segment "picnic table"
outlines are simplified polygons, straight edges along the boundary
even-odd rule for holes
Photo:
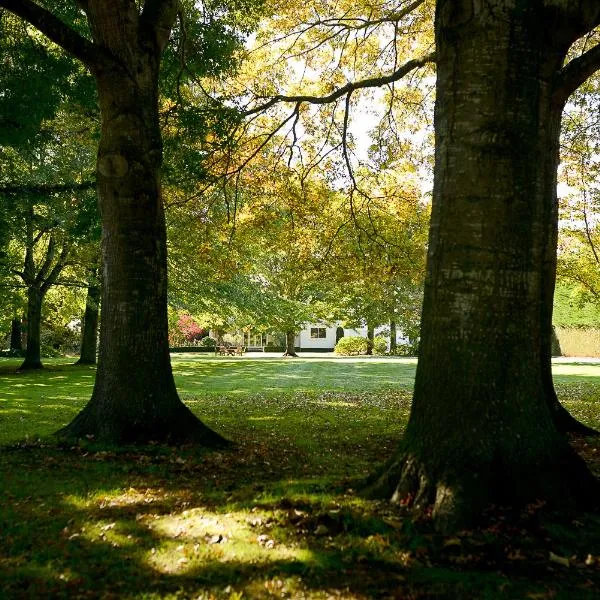
[[[223,345],[216,347],[216,352],[218,355],[231,356],[241,356],[246,352],[246,348],[242,346],[227,346]]]

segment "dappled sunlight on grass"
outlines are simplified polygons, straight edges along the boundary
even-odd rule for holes
[[[517,598],[540,597],[588,598],[600,597],[600,523],[587,514],[576,527],[569,518],[557,535],[533,515],[532,524],[512,526],[502,519],[491,530],[464,532],[447,540],[430,529],[427,521],[415,523],[400,507],[361,498],[359,493],[365,477],[394,453],[410,411],[415,359],[305,358],[294,360],[183,356],[172,361],[182,398],[203,421],[236,443],[232,448],[211,452],[196,447],[100,448],[84,441],[72,449],[36,443],[0,448],[0,478],[4,500],[0,504],[0,598],[10,600],[25,598],[125,598],[135,600],[306,598],[313,600],[389,598]],[[0,361],[0,442],[13,444],[27,436],[48,435],[67,422],[88,400],[95,370],[72,366],[65,360],[50,360],[45,371],[15,374],[18,363]],[[600,365],[562,363],[555,366],[559,397],[575,416],[596,427],[600,425]],[[548,567],[549,552],[571,558],[574,568]],[[586,452],[593,457],[597,448],[587,441]]]

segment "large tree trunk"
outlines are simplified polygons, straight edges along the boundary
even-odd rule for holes
[[[43,367],[41,360],[41,318],[42,304],[44,295],[41,289],[34,285],[30,285],[27,290],[27,311],[26,336],[27,342],[24,360],[18,370],[42,369]]]
[[[13,318],[11,321],[10,349],[10,350],[16,352],[21,352],[23,348],[22,339],[22,333],[21,318]]]
[[[99,64],[95,68],[102,122],[97,164],[97,176],[102,227],[103,292],[98,367],[92,398],[87,405],[59,435],[70,437],[92,436],[98,440],[114,443],[145,443],[150,441],[195,442],[211,445],[223,443],[224,439],[201,423],[178,397],[171,368],[168,343],[166,229],[160,185],[162,145],[158,114],[158,80],[161,45],[165,44],[175,15],[176,3],[166,3],[147,15],[145,21],[140,17],[136,3],[120,0],[114,4],[90,0],[87,11],[94,41],[108,51],[114,59]]]
[[[96,361],[98,334],[99,311],[100,297],[100,287],[96,279],[98,273],[94,270],[91,274],[91,278],[88,284],[85,311],[82,323],[82,334],[80,352],[80,356],[78,360],[75,364],[80,365],[95,365]]]
[[[431,510],[438,527],[445,531],[471,523],[489,505],[519,505],[539,499],[568,503],[588,500],[596,494],[596,481],[556,428],[548,409],[544,337],[548,330],[549,258],[555,241],[551,233],[556,211],[545,192],[555,166],[553,155],[546,150],[556,142],[561,120],[552,106],[552,78],[561,66],[569,43],[564,36],[546,34],[559,26],[550,11],[546,15],[538,3],[518,3],[508,0],[488,0],[479,3],[439,1],[436,19],[437,98],[435,114],[436,146],[433,204],[419,358],[412,411],[399,453],[375,482],[371,491],[410,503],[418,510]]]
[[[295,350],[295,342],[296,332],[293,330],[288,330],[285,335],[286,339],[286,350],[283,356],[288,357],[296,357],[298,356]]]

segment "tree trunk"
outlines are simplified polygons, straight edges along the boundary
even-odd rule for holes
[[[397,346],[397,330],[396,323],[393,319],[390,322],[390,354],[394,354],[396,352]]]
[[[546,150],[557,141],[561,115],[552,108],[552,82],[570,43],[563,36],[546,33],[560,26],[536,4],[496,0],[456,3],[439,0],[436,18],[437,96],[435,114],[436,146],[433,200],[419,358],[412,411],[399,453],[372,485],[371,493],[410,503],[417,511],[430,510],[439,529],[448,531],[472,523],[488,505],[520,505],[540,499],[567,504],[588,501],[596,495],[597,482],[557,430],[549,413],[544,369],[546,364],[544,337],[549,332],[547,294],[550,287],[549,259],[555,240],[551,233],[556,208],[549,202],[546,186],[555,166],[553,153]]]
[[[157,7],[158,23],[151,23],[156,13],[140,16],[136,3],[120,1],[114,6],[98,0],[90,0],[86,8],[94,41],[108,51],[112,59],[105,58],[95,69],[102,123],[97,163],[97,177],[102,227],[102,261],[103,267],[102,312],[97,375],[91,401],[59,435],[74,438],[88,436],[109,443],[190,442],[217,445],[225,442],[220,436],[201,423],[178,397],[171,368],[168,344],[166,230],[160,183],[162,144],[158,113],[158,80],[161,46],[165,44],[176,12],[176,2]]]
[[[44,293],[36,285],[30,285],[27,290],[27,322],[26,326],[27,336],[27,342],[24,361],[19,368],[19,370],[41,369],[43,366],[41,360],[41,312]]]
[[[23,348],[22,340],[21,319],[19,318],[13,318],[11,322],[10,349],[12,351],[20,353]]]
[[[288,330],[285,335],[286,335],[286,350],[283,356],[290,357],[296,357],[298,356],[295,350],[295,344],[296,332],[293,330]]]
[[[100,296],[100,287],[95,279],[98,273],[94,272],[90,281],[88,284],[85,311],[82,323],[82,335],[80,353],[80,359],[74,364],[81,365],[96,365],[96,360],[98,333],[99,310]]]
[[[560,126],[564,102],[554,102],[551,107],[551,142],[546,149],[547,158],[540,166],[540,178],[539,183],[540,193],[546,197],[548,205],[553,208],[553,218],[547,222],[549,242],[547,246],[545,259],[542,266],[543,272],[542,299],[541,307],[542,313],[541,346],[542,373],[544,393],[549,410],[556,428],[561,432],[573,434],[579,436],[596,436],[600,433],[575,419],[559,402],[554,386],[552,372],[552,343],[554,332],[552,324],[553,305],[556,277],[558,230],[558,210],[557,181],[558,167],[560,159]]]
[[[366,355],[372,356],[373,354],[374,342],[374,327],[368,323],[367,328],[367,344]]]

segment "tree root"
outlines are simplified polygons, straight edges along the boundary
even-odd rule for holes
[[[402,451],[379,472],[367,482],[366,495],[372,498],[388,499],[392,502],[411,509],[415,515],[431,517],[437,530],[445,534],[477,525],[484,520],[486,511],[491,505],[518,509],[543,499],[549,507],[559,509],[591,509],[597,507],[600,488],[600,483],[591,473],[583,460],[567,445],[561,456],[551,465],[527,467],[519,464],[507,464],[502,458],[491,464],[474,467],[464,464],[449,464],[444,467],[433,468],[428,463],[409,451]]]
[[[102,443],[121,445],[143,445],[151,443],[162,443],[170,445],[196,444],[209,448],[225,447],[231,445],[229,441],[205,425],[179,400],[170,410],[154,415],[141,415],[137,418],[118,417],[112,416],[108,413],[104,414],[99,403],[92,398],[88,404],[69,424],[54,434],[58,439],[66,441],[76,441],[82,439],[87,439]]]

